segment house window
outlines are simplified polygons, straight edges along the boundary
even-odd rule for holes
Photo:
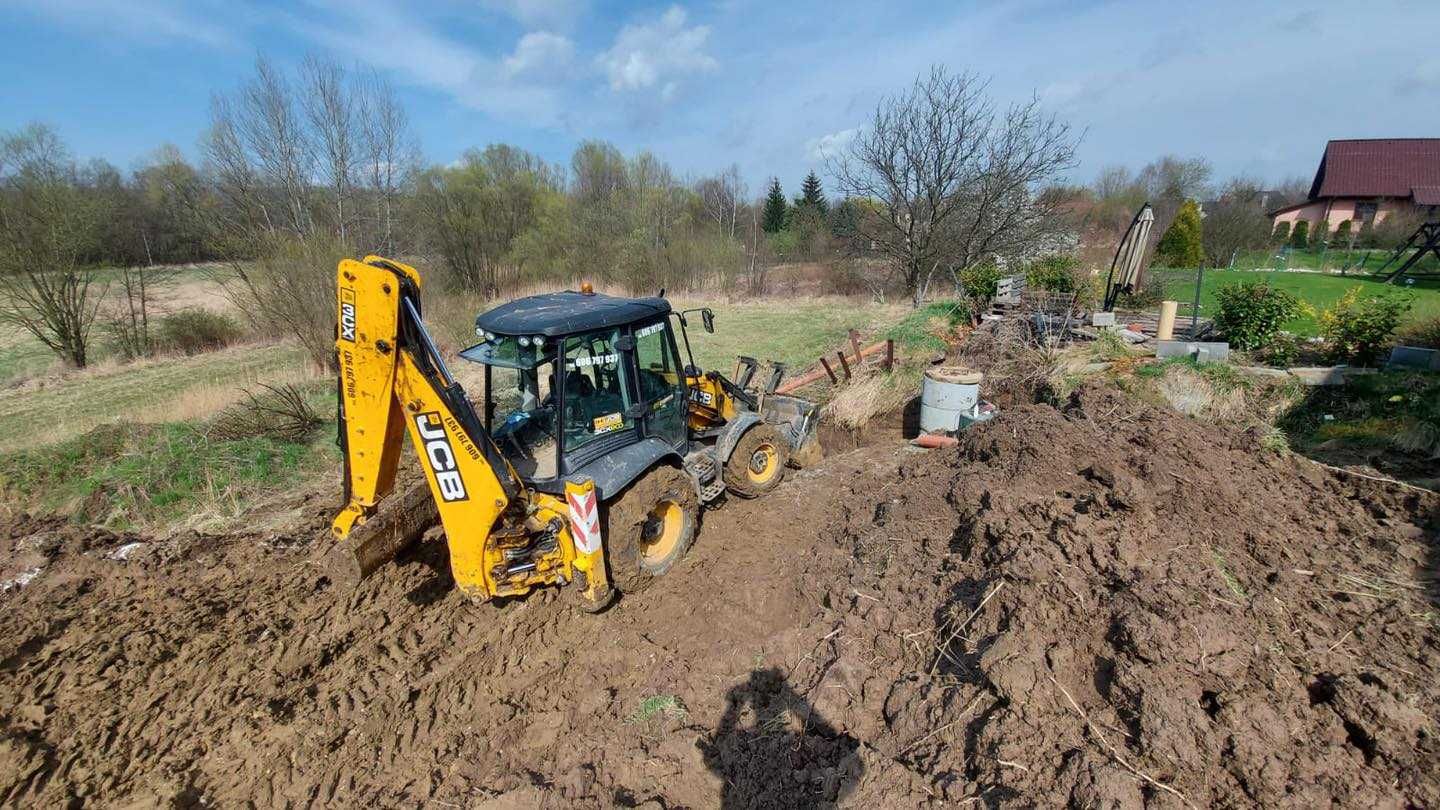
[[[1354,219],[1364,221],[1373,221],[1376,215],[1378,208],[1378,203],[1374,202],[1359,202],[1355,203]]]

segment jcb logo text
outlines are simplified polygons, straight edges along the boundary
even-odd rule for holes
[[[423,447],[425,457],[434,475],[437,487],[443,500],[447,502],[463,501],[468,497],[463,480],[458,470],[457,461],[439,414],[434,411],[416,415],[415,422]]]

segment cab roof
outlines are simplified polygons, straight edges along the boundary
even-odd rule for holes
[[[573,290],[530,296],[505,303],[479,315],[476,319],[477,329],[505,336],[541,335],[550,338],[613,327],[668,314],[672,308],[665,298],[625,298],[599,294],[584,294]]]

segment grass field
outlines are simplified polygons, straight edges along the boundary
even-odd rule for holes
[[[1200,315],[1212,318],[1215,312],[1216,290],[1225,285],[1247,281],[1267,281],[1276,287],[1292,293],[1318,311],[1331,305],[1353,287],[1359,286],[1368,294],[1390,294],[1406,296],[1412,298],[1412,307],[1404,323],[1440,317],[1440,280],[1417,281],[1413,286],[1383,284],[1373,278],[1362,276],[1344,276],[1316,273],[1210,270],[1205,272],[1202,283]],[[1167,296],[1182,302],[1182,314],[1187,314],[1194,295],[1194,271],[1163,271],[1170,275],[1167,284]],[[1287,329],[1298,334],[1309,336],[1317,334],[1318,326],[1314,314],[1308,314],[1288,324]]]
[[[286,343],[247,343],[191,357],[161,357],[123,364],[104,359],[87,370],[64,371],[45,348],[21,333],[0,332],[0,471],[0,507],[51,509],[117,527],[222,526],[278,492],[314,483],[335,471],[339,459],[333,444],[334,421],[321,425],[308,442],[293,443],[260,438],[221,442],[208,436],[208,419],[261,383],[299,382],[319,414],[328,418],[334,405],[329,386],[310,366],[301,349]],[[910,314],[908,307],[867,304],[840,298],[774,299],[734,302],[717,298],[684,298],[673,301],[677,309],[708,305],[715,313],[715,334],[706,333],[698,316],[689,318],[691,343],[697,364],[731,374],[736,354],[788,363],[794,372],[843,343],[851,327],[869,335],[883,332]],[[436,300],[437,309],[454,308],[453,323],[434,324],[464,338],[479,302]],[[451,367],[473,395],[481,393],[475,366],[451,358]],[[187,296],[204,297],[202,283]]]

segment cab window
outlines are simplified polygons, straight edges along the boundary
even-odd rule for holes
[[[675,392],[680,383],[678,360],[675,356],[665,328],[666,322],[660,322],[636,328],[635,333],[639,389],[642,400],[647,403],[654,403]]]
[[[617,345],[621,333],[614,329],[566,338],[564,349],[564,374],[562,413],[565,451],[567,455],[604,436],[634,428],[633,419],[626,414],[630,401],[627,374],[621,353]]]

